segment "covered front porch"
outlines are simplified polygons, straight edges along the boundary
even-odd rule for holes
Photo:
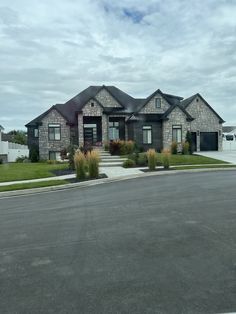
[[[100,116],[83,116],[79,117],[78,121],[79,135],[79,146],[93,146],[97,147],[102,146],[107,142],[111,140],[126,140],[127,136],[125,121],[125,117],[111,117],[104,115]]]

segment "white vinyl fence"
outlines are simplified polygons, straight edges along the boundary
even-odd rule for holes
[[[225,139],[227,138],[223,138],[223,151],[236,151],[236,142],[235,138],[231,141],[227,140]]]
[[[28,146],[14,143],[2,141],[0,141],[0,155],[7,155],[7,158],[8,162],[15,162],[18,157],[27,156],[28,158],[29,154],[29,151]]]

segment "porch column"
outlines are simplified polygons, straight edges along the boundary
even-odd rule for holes
[[[78,114],[78,142],[79,146],[83,146],[84,144],[84,131],[83,118],[83,114],[81,113],[82,114]]]
[[[102,114],[102,144],[104,145],[105,142],[108,142],[108,116],[104,114]]]

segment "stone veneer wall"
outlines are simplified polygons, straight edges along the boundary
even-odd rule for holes
[[[186,116],[183,112],[182,110],[177,107],[169,114],[168,119],[170,120],[164,121],[163,122],[163,148],[170,148],[170,146],[173,140],[172,139],[172,126],[175,125],[181,125],[182,127],[182,141],[184,141],[186,136],[187,131],[190,130],[190,122],[186,121]]]
[[[40,159],[49,159],[49,151],[59,151],[64,148],[68,147],[70,143],[70,128],[67,124],[66,126],[66,121],[57,110],[51,110],[42,120],[42,124],[39,128],[39,151]],[[58,140],[50,141],[48,137],[48,124],[60,124],[61,126],[61,140]]]
[[[150,113],[161,114],[165,112],[170,106],[167,102],[161,95],[157,93],[142,109],[140,112],[141,113],[147,114]],[[161,98],[161,108],[156,108],[155,105],[155,98]]]
[[[222,125],[223,124],[219,123],[219,119],[214,113],[205,103],[202,99],[196,96],[196,98],[190,103],[186,109],[190,115],[194,118],[195,118],[191,123],[191,131],[194,132],[200,131],[201,132],[217,132],[218,134],[218,150],[222,150]],[[200,151],[200,136],[197,136],[197,151]],[[219,136],[219,132],[220,130],[220,134]]]
[[[85,145],[84,144],[84,138],[83,121],[83,117],[86,116],[94,116],[98,117],[101,116],[102,118],[102,141],[105,142],[108,140],[108,119],[107,115],[103,114],[103,108],[94,100],[90,100],[83,108],[81,113],[78,114],[78,132],[79,146]],[[93,102],[93,107],[92,105]]]
[[[95,97],[104,107],[123,107],[111,96],[104,87]]]

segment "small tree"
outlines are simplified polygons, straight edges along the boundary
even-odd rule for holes
[[[155,170],[157,159],[157,157],[155,149],[149,149],[147,152],[148,166],[150,171],[151,169],[151,171]]]
[[[29,152],[29,157],[30,161],[34,163],[39,161],[39,150],[37,145],[34,144],[30,147]]]
[[[77,146],[73,145],[69,145],[67,149],[68,155],[69,165],[69,169],[75,170],[74,158],[75,152],[77,148]]]
[[[186,136],[185,141],[189,143],[189,153],[192,154],[192,136],[190,131],[188,130],[186,134]]]

